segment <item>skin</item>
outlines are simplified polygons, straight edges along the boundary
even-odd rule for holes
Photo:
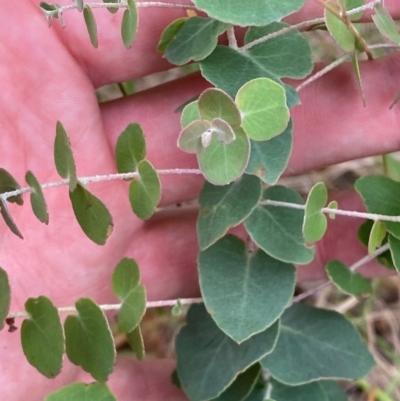
[[[93,90],[106,84],[137,78],[171,68],[155,49],[162,30],[171,21],[183,15],[184,11],[163,9],[141,9],[139,31],[133,49],[124,49],[119,33],[122,13],[112,15],[104,10],[95,10],[99,34],[99,49],[92,49],[81,16],[75,11],[65,13],[66,28],[62,30],[56,20],[50,30],[37,6],[39,1],[19,0],[18,6],[4,0],[0,5],[0,142],[1,166],[9,171],[23,184],[25,172],[30,168],[42,183],[59,181],[52,159],[56,120],[62,121],[70,136],[79,176],[114,173],[113,151],[119,133],[131,122],[139,122],[146,133],[149,159],[156,168],[197,168],[196,159],[178,150],[175,142],[179,131],[179,115],[172,112],[175,108],[208,87],[199,75],[99,106]],[[22,310],[26,298],[47,295],[58,307],[72,305],[79,297],[88,296],[100,303],[116,303],[109,284],[113,268],[122,257],[133,257],[138,261],[149,301],[199,296],[196,269],[197,242],[195,230],[196,210],[162,212],[149,222],[139,221],[130,210],[126,183],[114,181],[91,185],[90,190],[102,199],[114,217],[114,232],[105,246],[99,247],[85,237],[74,218],[66,187],[45,191],[50,214],[50,224],[45,228],[33,215],[29,206],[10,205],[10,210],[24,237],[23,242],[0,222],[0,265],[8,272],[13,292],[11,311]],[[301,91],[302,105],[293,110],[295,129],[294,151],[289,164],[293,175],[351,159],[399,150],[400,105],[388,110],[399,88],[400,58],[398,54],[363,64],[361,68],[367,107],[363,107],[350,65],[343,65]],[[0,365],[0,391],[5,400],[27,399],[38,401],[51,391],[73,381],[91,381],[90,377],[65,360],[62,374],[53,380],[47,380],[27,363],[22,353],[18,331],[12,334],[4,330],[0,334],[2,354]],[[143,401],[186,401],[185,395],[169,383],[174,362],[149,360],[139,363],[126,357],[119,360],[108,384],[120,401],[139,399]],[[365,251],[355,240],[355,233],[360,223],[359,219],[339,217],[330,222],[328,234],[319,244],[316,259],[311,265],[299,267],[299,279],[321,279],[325,262],[335,257],[352,264],[365,255]],[[170,205],[197,197],[203,181],[196,176],[169,176],[162,178],[163,192],[161,205]],[[322,6],[310,1],[299,14],[290,17],[291,23],[321,16]],[[363,210],[359,197],[351,192],[335,194],[342,209]],[[400,3],[396,0],[385,2],[394,17],[400,17]],[[369,275],[381,274],[383,270],[372,263],[362,270]]]

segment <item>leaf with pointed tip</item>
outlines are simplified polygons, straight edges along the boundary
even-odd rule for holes
[[[203,250],[213,244],[227,232],[229,228],[236,226],[246,219],[259,202],[262,194],[262,188],[261,181],[256,177],[244,174],[240,179],[226,186],[214,186],[206,181],[199,198],[200,208],[197,223],[197,229],[200,248]]]
[[[83,13],[84,19],[91,43],[94,48],[97,48],[98,46],[97,26],[92,9],[88,6],[84,6]]]
[[[178,138],[178,147],[184,151],[188,153],[199,154],[204,150],[204,146],[202,140],[203,136],[208,132],[210,132],[211,126],[211,122],[204,120],[197,120],[192,122],[183,128]]]
[[[161,183],[157,172],[149,161],[145,160],[141,160],[138,165],[139,178],[132,181],[129,190],[129,198],[133,212],[140,218],[145,220],[150,218],[153,214],[161,198]]]
[[[217,44],[218,37],[229,27],[229,25],[211,18],[195,16],[186,20],[169,43],[166,49],[164,57],[173,64],[178,65],[182,65],[186,64],[190,61],[198,61],[203,59],[209,55],[213,51]]]
[[[146,142],[143,131],[140,125],[136,123],[132,124],[129,124],[123,132],[119,136],[116,144],[115,153],[116,164],[118,173],[128,173],[137,171],[138,163],[146,158]]]
[[[75,304],[78,314],[77,316],[68,316],[64,324],[66,344],[66,352],[70,361],[84,370],[89,373],[95,380],[103,382],[107,381],[109,376],[112,372],[115,361],[116,353],[112,334],[106,318],[103,312],[97,304],[92,300],[88,298],[81,298]]]
[[[332,260],[327,263],[326,267],[326,271],[331,281],[342,291],[350,295],[358,297],[366,296],[372,294],[372,287],[371,280],[361,275],[360,273],[351,271],[346,265],[341,262],[337,260]]]
[[[0,332],[4,327],[4,323],[7,316],[9,312],[11,297],[11,291],[9,283],[8,276],[5,270],[0,267]]]
[[[200,120],[200,115],[198,107],[198,101],[193,101],[185,106],[182,112],[181,119],[180,124],[181,122],[181,127],[184,128],[190,124],[191,123],[197,120]]]
[[[325,234],[327,227],[327,217],[320,211],[326,204],[328,197],[328,192],[326,186],[322,181],[313,186],[308,195],[306,203],[303,227],[303,234],[306,242],[315,242],[320,240]]]
[[[3,168],[0,168],[0,194],[13,191],[20,189],[21,189],[21,186],[9,172]],[[15,195],[7,198],[7,201],[11,203],[16,203],[19,205],[23,205],[23,199],[22,194],[18,194],[20,195]]]
[[[262,179],[266,184],[274,185],[286,168],[288,163],[292,148],[292,131],[293,127],[291,119],[283,133],[267,141],[251,141],[251,149],[250,158],[246,169],[246,173],[255,175]]]
[[[119,8],[117,7],[107,7],[107,9],[110,13],[114,14],[114,13],[118,12]],[[117,0],[103,0],[103,3],[110,3],[117,4],[121,1]]]
[[[331,201],[327,206],[327,208],[332,209],[333,209],[337,210],[338,208],[338,202],[336,201]],[[330,219],[335,219],[336,215],[335,213],[331,212],[328,214]]]
[[[23,321],[21,329],[21,339],[23,351],[29,363],[37,369],[40,373],[49,378],[55,378],[61,371],[64,349],[64,334],[58,311],[51,301],[48,297],[41,296],[37,298],[29,298],[25,304],[25,309],[28,313],[30,317]]]
[[[400,44],[400,34],[396,25],[388,10],[381,4],[376,4],[374,8],[375,12],[376,13],[371,16],[376,26],[382,35],[390,40],[395,43]]]
[[[182,328],[176,339],[177,370],[182,388],[192,401],[200,401],[212,399],[220,395],[234,381],[238,374],[257,362],[273,350],[280,328],[278,322],[263,332],[256,335],[239,345],[220,330],[206,310],[204,305],[191,305],[187,317],[187,325]]]
[[[75,216],[84,233],[94,242],[99,245],[104,245],[112,232],[113,226],[113,220],[111,214],[101,200],[96,197],[80,184],[78,183],[74,191],[69,193],[70,198]]]
[[[118,324],[121,331],[128,333],[135,329],[138,325],[143,317],[146,309],[146,292],[144,286],[139,283],[140,279],[140,273],[138,265],[134,259],[124,258],[119,262],[114,271],[112,278],[112,286],[114,294],[122,301],[122,305],[118,313]]]
[[[243,174],[249,159],[250,151],[250,143],[248,137],[241,128],[234,130],[236,138],[232,143],[226,144],[219,142],[216,136],[212,136],[210,145],[197,155],[199,165],[206,179],[211,183],[215,185],[226,185],[237,179]]]
[[[262,26],[266,25],[274,21],[280,20],[284,17],[298,11],[304,4],[306,0],[292,0],[288,1],[276,0],[252,0],[250,8],[247,3],[238,1],[234,2],[230,0],[192,0],[198,9],[204,11],[210,16],[225,22],[242,26],[249,26],[253,25]]]
[[[294,266],[271,258],[260,249],[253,253],[249,254],[243,241],[235,236],[227,235],[204,251],[200,252],[198,264],[201,292],[207,309],[220,329],[239,344],[271,326],[284,311],[293,294],[296,280],[296,271]]]
[[[133,352],[138,360],[141,361],[143,360],[145,356],[145,352],[143,339],[140,327],[140,325],[138,325],[134,330],[129,333],[126,334],[128,342]]]
[[[73,0],[77,7],[77,10],[80,12],[84,11],[83,10],[83,0]]]
[[[188,19],[187,17],[183,17],[176,20],[169,24],[164,30],[161,35],[161,37],[157,46],[157,50],[160,52],[165,52],[168,46],[174,39],[187,20]]]
[[[69,138],[67,133],[61,122],[58,121],[56,127],[56,136],[54,146],[54,158],[57,171],[60,176],[65,179],[69,179],[69,189],[72,193],[76,188],[78,181],[77,179],[75,163],[73,155]]]
[[[263,205],[258,205],[253,211],[251,215],[245,220],[245,227],[254,242],[269,255],[279,260],[290,263],[306,264],[313,260],[314,254],[314,248],[310,248],[306,245],[303,237],[302,228],[305,211],[281,206]],[[263,200],[268,200],[288,202],[303,205],[303,200],[294,190],[281,186],[275,186],[266,189],[263,194]]]
[[[23,237],[12,217],[8,209],[7,203],[2,199],[0,197],[0,212],[6,224],[12,232],[20,238],[23,239]]]
[[[28,171],[25,176],[25,180],[32,189],[32,191],[30,195],[30,199],[33,212],[36,217],[43,223],[48,224],[49,220],[49,216],[46,202],[43,193],[42,189],[37,179],[34,174],[30,171]]]
[[[128,8],[124,12],[121,27],[121,34],[124,44],[126,48],[130,48],[132,45],[135,38],[138,27],[138,13],[136,4],[135,0],[128,0],[127,5],[128,3]]]
[[[118,401],[115,397],[111,392],[109,388],[106,384],[97,382],[88,384],[84,383],[73,383],[65,386],[57,390],[46,396],[44,401]]]
[[[386,233],[386,227],[385,223],[378,220],[376,220],[373,225],[371,229],[368,244],[368,251],[369,255],[371,255],[375,252],[377,248],[381,246],[384,239],[385,239]]]
[[[317,308],[300,303],[296,303],[286,310],[281,319],[281,326],[279,338],[273,352],[261,360],[262,367],[268,370],[273,377],[282,383],[290,385],[299,385],[322,379],[338,379],[351,380],[367,375],[374,365],[374,360],[366,345],[362,340],[358,331],[344,316],[336,312]]]

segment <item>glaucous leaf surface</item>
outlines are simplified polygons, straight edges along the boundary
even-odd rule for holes
[[[23,351],[29,363],[37,369],[40,373],[49,378],[54,378],[61,372],[64,349],[64,334],[58,311],[51,301],[48,297],[41,296],[37,298],[29,298],[25,304],[25,309],[31,316],[23,321],[21,329],[21,340]]]
[[[72,383],[57,390],[46,396],[44,401],[117,401],[115,397],[111,392],[109,388],[106,384],[102,383],[92,383],[88,384],[84,383]]]
[[[137,171],[138,163],[146,158],[146,143],[143,131],[140,125],[136,123],[133,123],[128,125],[126,129],[119,135],[116,145],[115,156],[118,173],[128,173]]]
[[[91,8],[87,6],[86,5],[83,9],[83,13],[84,19],[88,33],[89,33],[90,40],[93,47],[95,48],[99,47],[98,46],[97,25],[96,22],[93,12]]]
[[[265,401],[266,387],[265,381],[264,380],[260,374],[258,381],[255,384],[251,392],[244,400],[245,401]]]
[[[157,172],[149,161],[145,160],[141,160],[138,165],[139,178],[132,181],[129,188],[129,198],[133,212],[140,218],[145,220],[150,218],[153,214],[161,198],[161,183]]]
[[[204,250],[225,234],[229,228],[233,227],[241,223],[252,211],[260,199],[262,194],[262,187],[260,179],[254,176],[244,174],[240,179],[226,186],[216,186],[206,182],[205,183],[199,198],[200,209],[197,221],[197,230],[200,248]]]
[[[270,257],[260,249],[253,253],[249,253],[244,242],[239,238],[228,234],[204,251],[200,252],[198,263],[201,292],[207,309],[220,329],[239,344],[268,328],[277,320],[284,311],[293,294],[296,280],[296,271],[294,266],[277,260]]]
[[[225,22],[242,26],[249,26],[253,25],[260,26],[266,25],[274,21],[280,20],[284,17],[298,11],[304,4],[306,0],[252,0],[250,8],[246,2],[227,0],[192,0],[198,9],[204,11],[210,16]]]
[[[370,233],[368,244],[368,253],[371,255],[375,252],[377,248],[381,246],[386,236],[386,227],[385,223],[378,220],[376,220],[373,224]]]
[[[109,376],[112,372],[115,361],[116,354],[113,337],[105,315],[97,304],[92,300],[88,298],[81,298],[75,304],[78,314],[68,316],[64,324],[66,344],[66,352],[70,361],[76,365],[80,366],[96,380],[102,382],[107,381]]]
[[[183,128],[184,128],[188,125],[196,120],[198,120],[202,117],[200,117],[200,113],[198,107],[198,101],[193,101],[185,106],[182,112],[180,121],[182,129]]]
[[[101,200],[96,197],[80,184],[79,182],[74,191],[69,193],[70,198],[75,216],[84,233],[94,242],[99,245],[104,245],[108,237],[111,235],[113,227],[113,222],[111,214]]]
[[[49,222],[49,217],[47,205],[45,200],[41,186],[34,174],[30,171],[28,171],[25,176],[25,179],[27,183],[33,190],[30,195],[31,206],[34,214],[38,219],[40,221],[46,224]]]
[[[183,17],[176,20],[171,23],[166,27],[162,33],[161,37],[157,46],[157,50],[160,52],[165,52],[167,47],[176,36],[179,31],[187,20],[188,19],[187,17]]]
[[[58,121],[56,127],[56,136],[54,146],[54,158],[57,172],[61,177],[65,179],[69,179],[69,188],[70,192],[74,191],[78,183],[74,158],[73,155],[69,138],[67,133],[61,122]]]
[[[310,242],[310,243],[318,241],[324,236],[327,228],[327,218],[320,210],[325,206],[328,199],[328,192],[326,186],[322,181],[313,186],[308,195],[305,208],[305,213],[303,227],[303,234],[306,242]]]
[[[184,151],[188,153],[199,154],[204,150],[204,147],[202,139],[206,132],[210,132],[211,128],[211,122],[204,120],[195,120],[183,128],[178,138],[178,147]]]
[[[314,248],[310,248],[306,245],[303,237],[302,228],[304,217],[304,210],[295,209],[281,206],[263,205],[259,204],[245,221],[245,227],[254,242],[263,250],[272,257],[285,262],[303,264],[309,263],[314,258]],[[302,197],[293,190],[282,186],[273,186],[264,191],[262,200],[268,200],[288,202],[303,205]]]
[[[120,330],[125,333],[129,333],[137,327],[144,315],[146,308],[146,292],[144,286],[140,284],[140,273],[139,268],[135,260],[128,258],[124,258],[119,262],[114,271],[112,278],[112,286],[114,294],[122,301],[122,305],[118,313],[118,323]]]
[[[286,104],[286,96],[284,88],[279,84],[268,78],[257,78],[248,82],[240,88],[236,95],[235,101],[241,113],[242,119],[242,127],[251,140],[262,141],[270,139],[282,133],[287,126],[290,118],[289,110]]]
[[[0,213],[2,216],[6,224],[11,231],[20,238],[23,239],[23,237],[21,233],[13,219],[8,209],[7,203],[4,200],[0,199]]]
[[[8,276],[5,270],[0,267],[0,331],[4,328],[6,318],[9,312],[11,297],[11,291]]]
[[[73,0],[77,7],[77,10],[80,12],[84,11],[83,10],[83,0]]]
[[[177,371],[182,388],[192,401],[198,401],[209,400],[218,396],[233,382],[239,373],[245,370],[272,351],[279,333],[279,321],[263,332],[254,336],[241,344],[238,344],[220,330],[206,310],[204,305],[192,305],[187,316],[187,325],[182,328],[176,339]]]
[[[331,200],[327,206],[327,208],[332,209],[336,209],[337,211],[338,207],[338,202],[334,200],[332,202]],[[331,211],[328,215],[330,219],[335,219],[336,215],[336,214],[332,212]]]
[[[358,179],[355,184],[355,188],[362,198],[368,212],[371,213],[395,216],[400,216],[400,205],[399,201],[400,197],[400,183],[397,182],[387,177],[375,175],[368,175]],[[387,231],[396,237],[400,239],[400,223],[395,222],[385,221]]]
[[[7,192],[11,192],[20,189],[21,187],[14,177],[7,170],[3,168],[0,168],[0,194]],[[22,193],[18,195],[12,196],[7,198],[7,201],[11,203],[16,203],[19,205],[23,205],[23,200]]]
[[[137,327],[130,332],[126,334],[127,339],[130,346],[137,359],[140,361],[144,359],[145,355],[145,351],[143,339],[140,327],[140,325],[137,326]]]
[[[274,185],[286,168],[292,148],[292,122],[290,121],[283,133],[267,141],[251,141],[251,149],[250,158],[246,169],[246,173],[256,175],[264,182],[271,185]]]
[[[117,7],[108,7],[107,9],[110,13],[114,14],[114,13],[118,12],[119,8]],[[103,3],[119,3],[119,0],[103,0]]]
[[[198,61],[203,59],[209,55],[213,51],[217,44],[218,36],[228,29],[229,25],[211,18],[195,16],[186,20],[174,36],[167,46],[164,57],[173,64],[178,65],[183,65],[191,61]]]
[[[135,0],[127,0],[128,8],[124,12],[121,27],[121,34],[124,44],[126,48],[130,48],[135,38],[138,26],[138,13]]]
[[[326,266],[326,270],[329,277],[332,282],[342,291],[353,296],[360,297],[372,294],[373,290],[371,280],[361,275],[360,273],[351,271],[346,265],[341,262],[337,260],[330,260]]]
[[[400,34],[396,25],[388,10],[381,4],[377,4],[374,8],[375,12],[372,16],[372,18],[376,26],[382,35],[390,40],[395,43],[400,44]]]
[[[320,309],[300,303],[297,303],[287,309],[281,318],[281,324],[280,333],[277,344],[272,353],[261,360],[262,367],[267,369],[274,378],[282,383],[290,385],[299,385],[322,379],[338,379],[351,380],[367,375],[374,365],[374,360],[367,347],[357,330],[344,316],[336,312]]]
[[[308,400],[329,401],[348,401],[347,393],[336,383],[332,381],[319,381],[298,386],[289,386],[272,379],[271,378],[270,383],[272,388],[271,395],[275,399],[281,401],[304,401]]]
[[[392,258],[392,260],[397,272],[400,273],[400,239],[397,238],[391,235],[389,235],[389,241],[390,251]]]

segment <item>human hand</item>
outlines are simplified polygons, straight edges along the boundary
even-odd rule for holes
[[[66,29],[62,30],[55,20],[52,29],[48,28],[36,1],[20,0],[18,7],[10,2],[0,4],[0,83],[1,164],[23,184],[26,170],[31,169],[42,183],[60,180],[54,167],[53,148],[56,120],[62,121],[70,136],[79,176],[115,173],[113,151],[118,135],[131,122],[140,122],[147,137],[149,159],[156,168],[196,168],[196,159],[176,149],[176,139],[180,129],[178,115],[172,111],[185,101],[200,93],[207,85],[198,75],[99,106],[93,90],[105,84],[142,77],[171,67],[155,50],[161,32],[169,22],[183,15],[183,10],[140,9],[140,26],[135,44],[129,52],[124,48],[119,34],[121,14],[112,15],[105,11],[95,11],[99,34],[99,49],[92,49],[80,14],[72,12],[65,13]],[[1,252],[0,265],[8,272],[13,292],[11,311],[22,310],[26,298],[47,295],[58,306],[72,305],[79,297],[88,296],[100,303],[116,302],[109,285],[113,268],[122,257],[133,257],[138,261],[149,300],[184,298],[198,295],[196,257],[198,250],[195,228],[196,210],[164,211],[145,224],[132,214],[126,194],[126,183],[113,181],[91,185],[90,190],[102,199],[114,217],[114,232],[104,247],[95,246],[85,236],[76,222],[69,203],[67,186],[45,191],[50,214],[50,225],[44,228],[32,214],[30,208],[10,205],[10,210],[25,238],[23,242],[0,223]],[[399,88],[394,87],[399,74],[400,56],[395,55],[363,65],[362,71],[367,108],[363,108],[350,66],[343,65],[306,88],[300,94],[303,105],[294,108],[295,140],[290,169],[297,173],[355,158],[398,150],[399,108],[387,109]],[[65,360],[62,374],[54,380],[45,379],[27,363],[22,353],[18,332],[12,334],[1,331],[0,340],[4,350],[0,364],[0,394],[10,400],[40,400],[51,391],[73,381],[91,381],[88,375]],[[136,398],[145,401],[186,400],[185,396],[169,383],[173,365],[170,361],[145,361],[140,363],[122,357],[110,379],[110,386],[120,401]],[[339,217],[330,223],[330,230],[319,245],[317,257],[310,267],[299,267],[301,279],[322,277],[324,263],[339,254],[342,260],[351,264],[366,253],[355,241],[355,233],[360,221]],[[172,205],[197,197],[203,181],[195,176],[162,176],[163,192],[162,205]],[[361,203],[354,194],[337,194],[342,209],[358,209]],[[322,14],[321,7],[310,2],[304,11],[293,18],[306,19]],[[395,0],[386,4],[394,16],[400,16],[400,7]],[[376,274],[377,270],[369,267],[369,274]]]

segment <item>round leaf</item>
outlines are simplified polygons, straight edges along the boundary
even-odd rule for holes
[[[202,140],[204,134],[210,131],[211,127],[211,123],[205,120],[196,120],[187,125],[181,132],[178,139],[178,147],[184,151],[190,153],[199,154],[204,150],[204,146]]]
[[[135,38],[138,26],[138,14],[135,0],[127,0],[128,8],[124,12],[121,27],[121,34],[124,44],[126,48],[130,48]]]
[[[45,401],[95,401],[118,401],[111,392],[107,385],[103,383],[92,383],[88,384],[84,383],[72,383],[57,390],[53,392],[45,397]]]
[[[185,18],[180,18],[174,21],[166,27],[162,33],[160,40],[157,46],[157,50],[161,52],[164,52],[173,39],[174,39],[179,31],[183,26],[187,19],[187,18],[183,17]]]
[[[49,218],[47,206],[43,193],[42,189],[38,181],[32,172],[28,171],[25,176],[25,179],[28,184],[33,190],[30,195],[30,198],[32,209],[36,217],[43,223],[48,224]]]
[[[9,283],[8,276],[5,270],[0,267],[0,330],[4,329],[4,323],[7,316],[9,312],[11,296],[11,291]]]
[[[117,7],[107,7],[107,9],[110,13],[114,14],[114,13],[118,12],[119,8]],[[119,3],[120,0],[103,0],[103,3]]]
[[[193,101],[185,106],[182,112],[181,119],[180,124],[181,122],[181,127],[184,128],[196,120],[200,120],[200,115],[198,107],[198,101]]]

